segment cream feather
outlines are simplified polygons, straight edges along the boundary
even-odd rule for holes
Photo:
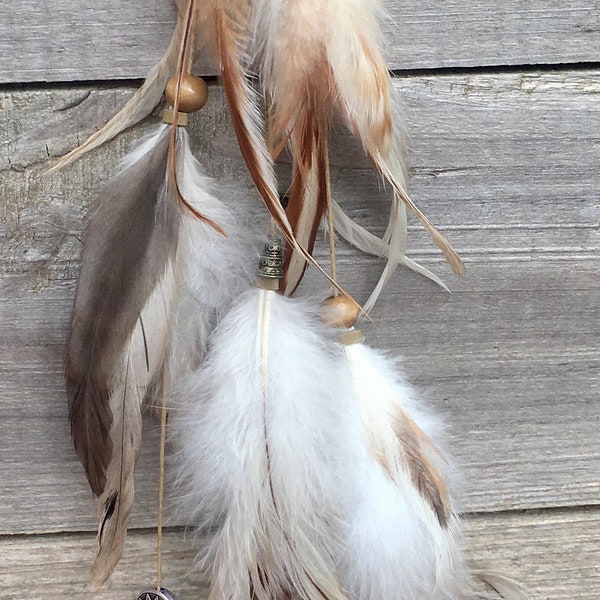
[[[307,600],[344,599],[334,574],[334,556],[340,553],[332,529],[339,507],[340,487],[339,466],[347,452],[345,431],[346,411],[345,394],[337,388],[330,349],[303,304],[285,298],[271,291],[253,290],[246,293],[216,329],[204,367],[186,381],[179,393],[185,403],[174,414],[174,438],[180,446],[178,479],[183,491],[181,503],[185,511],[194,515],[193,521],[210,539],[201,552],[202,564],[212,572],[212,586],[209,598],[214,600],[248,598],[268,600],[300,597]]]
[[[439,437],[439,423],[417,404],[414,393],[387,358],[360,342],[344,347],[346,365],[352,385],[356,411],[360,417],[363,429],[362,455],[357,444],[353,470],[355,488],[343,527],[343,552],[339,565],[341,583],[352,600],[458,600],[471,596],[469,576],[464,564],[459,543],[459,525],[447,489],[450,468],[432,440]]]
[[[135,93],[120,111],[106,123],[103,127],[93,134],[80,145],[53,163],[45,172],[50,173],[57,171],[71,164],[90,151],[109,141],[125,130],[133,126],[150,114],[162,97],[167,81],[176,68],[184,25],[183,13],[179,10],[177,25],[165,54],[155,66],[149,71],[142,86]]]
[[[284,142],[289,141],[294,159],[295,169],[306,181],[311,181],[310,169],[318,169],[321,162],[314,159],[310,144],[317,137],[307,125],[316,122],[319,135],[327,138],[329,120],[336,116],[343,119],[362,144],[377,169],[391,184],[397,199],[413,211],[438,245],[455,271],[462,273],[462,263],[450,245],[414,204],[406,193],[402,143],[397,120],[393,87],[381,51],[381,34],[378,23],[381,10],[379,3],[373,0],[278,0],[254,5],[253,23],[260,62],[260,73],[267,98],[271,134],[276,155]],[[400,213],[396,208],[391,214],[388,261],[383,277],[372,298],[372,304],[393,269],[402,259],[403,223],[397,219]],[[301,242],[314,240],[314,232],[323,212],[313,208],[320,202],[313,198],[309,203],[306,198],[299,200],[311,218],[293,220],[294,233]],[[321,188],[314,187],[314,194],[324,193]],[[290,284],[285,290],[296,288]]]

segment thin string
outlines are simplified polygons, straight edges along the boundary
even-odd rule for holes
[[[162,396],[160,409],[161,413],[160,426],[159,467],[158,496],[157,535],[157,590],[161,590],[162,570],[162,550],[163,528],[164,494],[165,456],[166,427],[167,423],[167,375],[165,366],[162,379]]]
[[[337,266],[335,240],[335,235],[333,211],[333,205],[330,182],[330,174],[328,152],[328,146],[327,141],[323,141],[325,157],[325,179],[327,183],[327,216],[328,226],[329,248],[331,271],[331,277],[334,284],[338,283],[337,276]],[[340,289],[335,285],[333,287],[333,296],[336,297],[340,294]]]

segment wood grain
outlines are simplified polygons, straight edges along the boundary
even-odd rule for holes
[[[597,534],[600,522],[597,510],[560,511],[517,514],[500,514],[483,518],[477,517],[466,519],[465,549],[472,568],[478,571],[501,571],[522,584],[527,590],[529,600],[597,600],[599,585]],[[111,600],[116,597],[134,599],[142,590],[151,589],[155,581],[155,536],[154,532],[134,531],[129,535],[123,559],[105,590],[92,594],[86,589],[87,576],[95,542],[91,534],[11,537],[0,538],[0,576],[3,581],[3,600],[39,600],[50,597],[68,597],[74,600]],[[165,535],[163,584],[180,598],[207,598],[208,582],[193,567],[195,551],[191,539],[180,530],[173,530]]]
[[[432,69],[444,67],[551,64],[597,61],[600,50],[600,7],[597,1],[572,0],[568,3],[544,0],[480,0],[412,1],[386,0],[385,5],[390,15],[384,26],[390,69]],[[55,0],[51,5],[41,0],[23,0],[17,3],[4,2],[0,7],[0,83],[106,80],[143,77],[167,46],[174,25],[174,10],[169,0],[91,1]],[[215,73],[204,61],[199,70]]]
[[[453,291],[451,295],[406,270],[396,276],[374,312],[375,326],[365,328],[371,343],[401,355],[409,379],[422,390],[429,403],[444,414],[451,431],[450,448],[465,472],[464,509],[479,511],[596,504],[600,501],[599,379],[600,229],[597,171],[600,154],[600,107],[597,102],[598,70],[554,73],[418,77],[399,80],[412,147],[412,194],[427,214],[446,231],[466,259],[469,273],[463,281],[453,280],[426,236],[415,226],[411,231],[410,254],[446,277]],[[1,95],[0,123],[10,133],[0,152],[0,311],[0,384],[5,416],[0,422],[0,533],[20,534],[95,529],[95,506],[69,440],[62,375],[64,341],[77,271],[81,226],[87,202],[102,180],[116,171],[118,159],[131,142],[152,128],[149,122],[59,174],[42,179],[37,169],[87,135],[132,93],[130,88],[79,88],[6,92]],[[332,150],[336,196],[356,218],[376,231],[383,230],[387,198],[361,153],[341,131]],[[214,177],[237,177],[250,191],[220,91],[213,87],[209,105],[192,129],[199,156]],[[132,521],[136,527],[152,526],[155,518],[156,428],[149,420],[137,482],[138,498]],[[381,262],[358,254],[340,244],[342,282],[361,297],[378,276]],[[307,292],[326,294],[324,283],[311,269]]]

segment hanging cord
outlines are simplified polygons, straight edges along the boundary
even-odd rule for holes
[[[331,278],[334,284],[338,284],[337,273],[337,266],[335,242],[335,234],[333,210],[333,203],[330,185],[328,185],[327,196],[327,215],[328,227],[329,247],[331,271]],[[330,182],[329,160],[326,160],[326,181]],[[339,288],[335,285],[333,287],[333,296],[336,297],[340,294]],[[325,148],[325,154],[327,155],[328,151],[327,142],[324,142]]]
[[[167,421],[167,375],[165,366],[165,371],[162,378],[162,395],[160,411],[160,436],[159,459],[158,501],[157,530],[157,562],[156,567],[157,573],[156,582],[156,589],[160,592],[162,580],[162,549],[163,527],[164,497],[165,454],[166,431]]]

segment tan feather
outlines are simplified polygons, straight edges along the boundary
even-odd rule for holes
[[[111,140],[123,131],[131,127],[150,114],[161,98],[169,78],[175,70],[185,23],[184,14],[179,10],[176,27],[167,50],[159,62],[151,69],[142,85],[119,112],[113,117],[99,130],[93,134],[79,146],[62,157],[52,164],[45,172],[50,173],[57,171],[69,165],[80,158],[88,152]]]
[[[403,464],[407,465],[413,483],[423,498],[428,501],[435,513],[441,526],[447,527],[451,512],[450,498],[445,484],[436,467],[424,450],[428,447],[430,451],[437,451],[430,440],[404,410],[398,409],[394,425],[394,429],[397,439],[399,448],[403,456]]]
[[[320,271],[330,282],[342,291],[338,284],[318,265],[304,245],[298,242],[285,211],[280,202],[274,170],[273,160],[267,144],[264,123],[261,114],[259,97],[249,81],[248,66],[251,60],[250,21],[251,8],[247,0],[213,0],[198,4],[199,23],[205,38],[213,48],[220,66],[221,78],[230,110],[232,121],[242,155],[248,168],[250,175],[274,222],[281,232],[292,249]]]
[[[399,150],[395,139],[392,115],[391,80],[380,50],[381,35],[377,21],[377,3],[367,0],[286,0],[276,3],[264,3],[256,7],[254,25],[261,54],[261,74],[268,99],[269,119],[273,139],[292,139],[291,132],[305,121],[297,118],[304,108],[328,115],[336,114],[344,119],[361,143],[378,170],[392,185],[397,196],[417,217],[443,252],[453,270],[461,275],[465,271],[462,262],[451,246],[405,193],[402,161],[398,160]],[[300,148],[292,143],[295,163],[303,160],[298,155]],[[315,211],[307,206],[308,213],[317,218]]]
[[[286,212],[296,238],[300,244],[312,253],[318,229],[327,208],[330,190],[329,164],[326,125],[322,124],[323,118],[319,118],[319,112],[312,110],[306,110],[303,115],[304,121],[303,125],[293,132],[289,139],[294,159],[294,171]],[[288,245],[284,267],[283,292],[287,295],[293,294],[302,279],[308,263],[303,256]]]

